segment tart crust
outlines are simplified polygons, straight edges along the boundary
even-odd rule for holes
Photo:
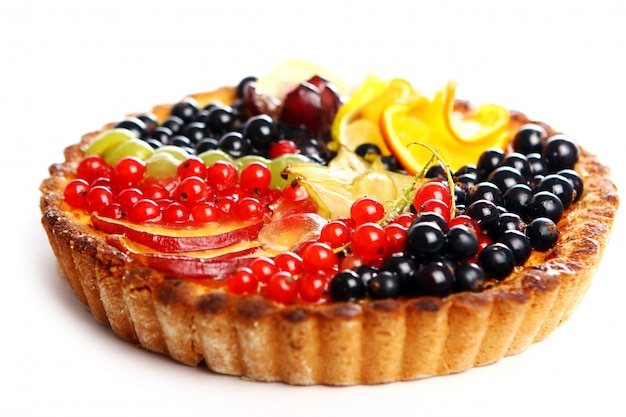
[[[504,357],[522,352],[531,344],[542,340],[569,317],[588,289],[604,252],[619,203],[616,186],[609,178],[610,171],[592,154],[583,149],[576,170],[584,177],[584,196],[570,207],[559,224],[560,236],[556,247],[545,253],[534,252],[529,261],[500,283],[479,293],[457,293],[446,298],[420,297],[411,299],[282,306],[260,296],[236,296],[223,290],[147,268],[107,243],[106,236],[68,208],[63,198],[64,185],[72,176],[85,148],[99,132],[92,132],[65,150],[65,162],[50,166],[50,177],[42,182],[40,206],[43,224],[61,271],[81,303],[90,310],[97,321],[109,326],[121,338],[152,351],[163,353],[187,365],[195,366],[203,362],[212,371],[262,381],[278,381],[300,385],[322,384],[331,385],[376,384],[454,373],[495,362]],[[511,112],[516,125],[529,121],[522,113]],[[194,96],[204,102],[214,98],[209,92]],[[226,99],[232,95],[232,89],[219,89]],[[156,106],[157,117],[167,110],[168,106]],[[461,101],[457,106],[468,111],[470,104]]]

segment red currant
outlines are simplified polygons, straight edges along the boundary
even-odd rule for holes
[[[233,210],[235,218],[242,221],[255,221],[260,220],[264,217],[265,213],[265,208],[261,202],[257,199],[252,197],[245,197],[235,203],[233,207]]]
[[[178,224],[183,223],[188,221],[190,217],[190,212],[188,208],[182,204],[177,202],[170,202],[162,209],[162,222],[168,224]]]
[[[303,266],[304,270],[310,273],[315,273],[319,271],[326,273],[330,273],[337,269],[338,261],[338,257],[330,246],[321,242],[313,242],[305,247],[301,254],[303,261]]]
[[[325,300],[329,283],[329,279],[326,275],[319,273],[305,273],[300,280],[299,289],[299,295],[302,300],[312,303],[316,303]]]
[[[293,202],[302,201],[308,198],[308,193],[305,188],[301,185],[297,183],[293,183],[286,186],[285,187],[282,192],[282,196],[286,201]]]
[[[415,206],[417,212],[421,214],[422,213],[434,212],[439,214],[443,216],[446,221],[450,220],[451,213],[450,212],[450,207],[444,201],[436,199],[429,199],[424,202],[419,206]]]
[[[416,217],[416,214],[410,212],[406,212],[401,214],[394,220],[394,223],[398,224],[408,229],[412,224]]]
[[[143,178],[146,171],[146,167],[145,162],[135,157],[129,156],[120,159],[113,167],[111,175],[111,179],[114,184],[121,189],[133,186],[137,186]]]
[[[141,187],[143,194],[146,198],[152,199],[156,201],[158,200],[167,199],[171,196],[167,188],[163,185],[155,183],[143,183]]]
[[[226,190],[235,185],[238,180],[238,173],[235,165],[227,161],[216,161],[207,169],[207,180],[210,185],[216,189],[221,191]]]
[[[213,203],[204,201],[199,203],[192,207],[191,211],[191,215],[194,221],[200,223],[205,223],[216,222],[219,218],[219,208]]]
[[[257,293],[258,281],[253,272],[250,268],[246,267],[240,267],[232,274],[228,276],[227,281],[227,285],[230,292],[237,295]]]
[[[177,173],[178,177],[183,178],[194,176],[206,179],[208,169],[203,160],[196,157],[192,157],[187,159],[180,164],[177,169]]]
[[[376,222],[384,218],[385,212],[383,205],[376,199],[369,197],[363,197],[356,200],[352,205],[350,211],[350,215],[356,225],[358,225],[369,222]]]
[[[87,181],[83,179],[74,179],[69,182],[66,186],[64,190],[64,197],[67,203],[76,208],[81,208],[86,206],[87,202],[86,197],[90,189],[90,187]]]
[[[114,203],[107,205],[99,214],[105,217],[113,219],[120,219],[125,216],[125,212],[122,208],[120,204],[116,203]]]
[[[174,193],[176,199],[184,204],[193,204],[205,198],[209,191],[206,182],[202,178],[193,176],[182,179]]]
[[[231,197],[221,197],[217,199],[216,198],[215,203],[220,210],[223,214],[229,214],[232,210],[233,206],[234,208],[235,203],[234,199]]]
[[[87,155],[79,163],[77,167],[77,176],[85,180],[89,183],[91,183],[98,178],[102,177],[106,178],[110,177],[111,169],[102,157],[98,155]]]
[[[273,259],[265,257],[258,257],[253,260],[248,266],[252,271],[255,277],[262,283],[267,283],[271,277],[279,270],[276,264]]]
[[[132,187],[133,188],[127,188],[120,191],[117,196],[117,201],[124,211],[129,211],[132,206],[143,197],[143,193],[140,189]]]
[[[90,212],[96,212],[100,213],[104,210],[106,206],[114,202],[114,197],[113,192],[109,188],[102,186],[92,186],[88,191],[86,195],[87,207]]]
[[[157,219],[160,215],[160,209],[157,203],[152,200],[146,199],[141,199],[135,203],[128,213],[128,219],[134,223],[143,223],[148,221]]]
[[[268,282],[264,293],[271,299],[283,304],[290,304],[295,301],[298,295],[298,282],[289,272],[279,271],[272,276]]]
[[[381,226],[375,223],[365,223],[357,227],[352,235],[351,242],[351,249],[354,254],[362,259],[366,262],[372,261],[378,259],[383,258],[387,252],[388,242],[387,234]]]
[[[297,254],[293,252],[287,251],[288,252],[283,252],[277,255],[274,259],[275,264],[279,271],[287,272],[291,274],[297,274],[303,271],[303,261],[302,257]]]
[[[324,225],[321,230],[320,233],[319,241],[326,243],[333,248],[337,248],[342,246],[346,244],[350,241],[350,230],[346,223],[338,220],[332,220]]]
[[[476,220],[467,215],[459,215],[453,218],[448,221],[448,227],[450,228],[456,225],[463,225],[469,228],[474,231],[477,236],[481,236],[481,230],[480,226]]]
[[[440,181],[434,180],[436,181],[431,181],[423,185],[417,192],[414,198],[414,205],[417,209],[425,202],[430,199],[434,199],[442,201],[450,208],[452,204],[452,199],[450,191],[446,183]]]
[[[388,240],[388,253],[394,253],[403,252],[405,247],[406,238],[408,229],[405,227],[397,223],[391,223],[384,227]]]
[[[300,152],[297,146],[294,141],[288,140],[279,140],[270,145],[268,151],[268,155],[271,160],[285,154],[295,154]]]
[[[264,191],[269,187],[272,178],[270,170],[265,164],[258,162],[251,162],[242,169],[240,176],[240,183],[245,189],[249,190]]]

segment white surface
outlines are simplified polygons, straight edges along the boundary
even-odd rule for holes
[[[385,75],[407,77],[419,85],[439,85],[451,76],[461,80],[461,97],[502,103],[568,132],[614,167],[614,180],[624,185],[625,36],[620,0],[518,2],[510,6],[498,1],[450,2],[387,1],[369,2],[319,1],[312,3],[266,1],[258,2],[122,1],[90,2],[61,0],[6,2],[0,7],[0,105],[2,142],[5,152],[1,165],[5,194],[2,206],[4,280],[0,305],[1,362],[0,416],[184,415],[339,415],[402,414],[483,416],[552,415],[624,415],[623,389],[626,361],[623,350],[625,281],[622,254],[625,226],[619,217],[612,241],[590,291],[569,322],[523,354],[458,375],[379,386],[342,388],[300,387],[249,382],[209,373],[205,368],[190,368],[123,342],[84,311],[59,275],[40,222],[38,185],[52,162],[61,161],[63,146],[76,142],[81,134],[132,111],[147,110],[153,103],[174,101],[187,94],[237,82],[243,75],[260,75],[285,58],[297,56],[318,62],[356,82],[372,67]]]

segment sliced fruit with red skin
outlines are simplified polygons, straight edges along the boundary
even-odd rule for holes
[[[256,239],[264,225],[263,220],[252,223],[233,223],[216,225],[212,224],[208,226],[191,229],[183,229],[167,228],[151,225],[141,225],[117,219],[104,218],[95,213],[90,217],[95,228],[109,234],[123,235],[136,242],[163,253],[175,253],[208,250],[226,247],[241,241],[250,241]]]
[[[230,271],[249,264],[256,258],[255,254],[263,250],[257,241],[244,242],[223,248],[201,252],[171,253],[162,253],[151,251],[138,245],[121,235],[108,235],[107,243],[130,255],[140,263],[146,266],[166,273],[189,278],[201,278],[224,279]]]

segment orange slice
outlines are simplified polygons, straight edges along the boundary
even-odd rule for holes
[[[453,108],[457,83],[451,80],[444,88],[436,92],[432,100],[420,97],[410,103],[389,105],[383,112],[380,125],[386,144],[406,170],[413,175],[420,172],[432,157],[432,152],[417,144],[421,143],[437,150],[439,154],[448,164],[454,172],[465,165],[476,162],[484,150],[491,147],[504,148],[509,138],[509,114],[507,109],[499,105],[485,104],[467,112],[455,112]]]

